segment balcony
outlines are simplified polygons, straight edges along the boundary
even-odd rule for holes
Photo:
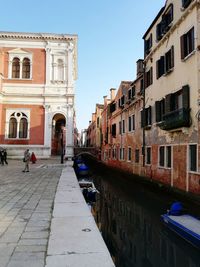
[[[190,127],[191,123],[190,116],[190,109],[182,108],[171,112],[164,115],[163,116],[163,120],[159,125],[160,128],[164,130],[169,130],[178,128],[183,127]]]

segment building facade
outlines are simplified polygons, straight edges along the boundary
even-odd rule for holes
[[[184,191],[188,191],[196,193],[200,191],[200,171],[199,167],[200,163],[199,150],[199,103],[200,81],[199,68],[200,56],[199,52],[200,44],[200,8],[199,1],[179,0],[168,0],[165,5],[158,14],[143,37],[145,46],[145,56],[144,60],[145,68],[145,98],[144,121],[143,126],[145,130],[145,149],[149,151],[149,160],[146,164],[146,175],[156,180],[180,189]]]
[[[50,157],[48,156],[64,153],[66,158],[70,158],[73,156],[74,140],[74,99],[75,95],[74,88],[77,77],[77,35],[50,34],[40,33],[28,33],[0,32],[0,71],[1,75],[0,100],[0,146],[7,148],[9,156],[15,158],[21,156],[25,148],[29,148],[31,152],[34,151],[37,157]]]

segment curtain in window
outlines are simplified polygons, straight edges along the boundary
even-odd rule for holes
[[[14,58],[12,62],[12,78],[20,78],[20,62],[19,58]]]
[[[20,121],[19,128],[19,138],[27,138],[28,123],[26,118],[22,118]]]
[[[17,136],[17,120],[14,118],[10,118],[9,125],[9,135],[8,133],[9,138],[16,138]]]
[[[25,79],[29,79],[30,77],[30,60],[28,58],[24,58],[23,60],[22,69],[22,78]]]

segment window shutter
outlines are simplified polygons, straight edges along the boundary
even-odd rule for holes
[[[190,108],[190,96],[189,98],[190,94],[189,85],[186,85],[182,87],[183,93],[182,92],[183,102],[183,108],[188,109]]]
[[[151,67],[150,70],[150,84],[154,83],[153,82],[153,67]]]
[[[171,49],[171,62],[170,63],[172,69],[174,66],[174,46],[172,46]]]
[[[160,122],[161,120],[161,105],[160,101],[156,101],[155,104],[155,108],[156,118],[156,122]]]
[[[184,46],[185,41],[184,43],[185,35],[182,35],[180,38],[181,52],[181,59],[184,59],[185,58],[185,54],[184,49],[185,51]]]
[[[166,114],[170,112],[171,110],[171,102],[172,94],[168,94],[167,96],[166,94],[165,101],[165,112]]]
[[[144,108],[141,112],[141,128],[142,128],[146,126],[145,123],[145,110]]]
[[[148,113],[148,125],[151,125],[152,123],[152,119],[151,112],[152,114],[151,110],[151,106],[150,106],[147,111]]]
[[[157,60],[156,63],[156,77],[158,80],[160,76],[159,67],[160,63],[159,65],[160,60]]]

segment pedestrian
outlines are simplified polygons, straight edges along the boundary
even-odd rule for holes
[[[37,161],[36,157],[34,153],[35,152],[32,152],[31,157],[30,159],[33,164]]]
[[[29,149],[26,149],[24,153],[24,159],[23,160],[25,164],[25,168],[24,168],[23,172],[29,172],[29,166],[30,158],[30,154]]]
[[[3,158],[4,162],[8,165],[7,158],[7,152],[5,148],[3,151]]]
[[[4,159],[3,150],[1,150],[0,153],[0,160],[2,167],[4,164]]]

